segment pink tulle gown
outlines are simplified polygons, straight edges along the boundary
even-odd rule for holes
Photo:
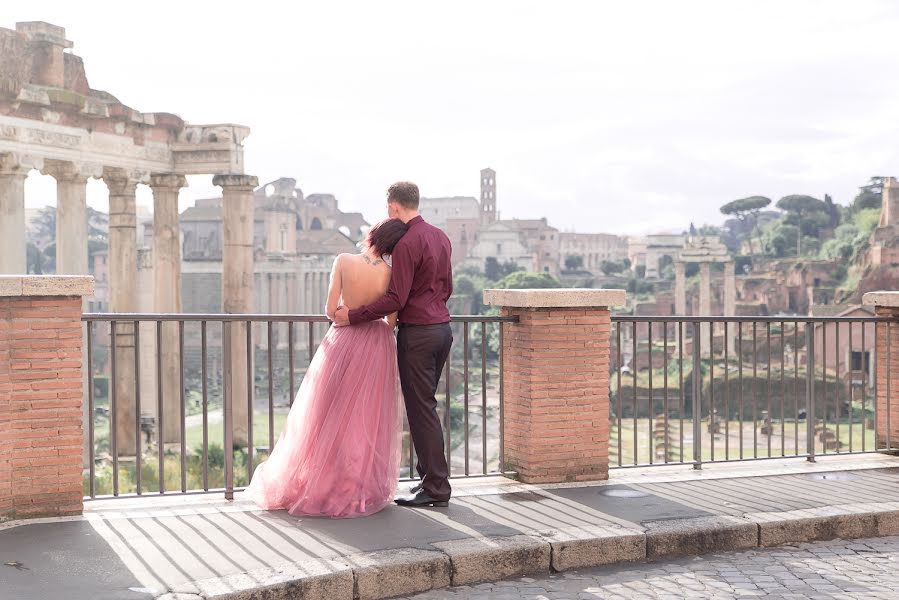
[[[331,327],[314,356],[290,411],[283,431],[269,458],[257,468],[246,494],[263,509],[287,509],[292,515],[349,518],[370,515],[380,510],[393,500],[398,480],[402,430],[401,395],[397,366],[395,338],[391,327],[383,320],[348,327]]]

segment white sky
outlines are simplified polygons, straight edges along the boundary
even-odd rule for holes
[[[899,3],[884,1],[585,1],[325,2],[243,1],[75,2],[64,0],[5,5],[0,26],[13,28],[16,21],[42,20],[63,26],[85,64],[91,87],[108,91],[136,110],[173,112],[194,123],[237,122],[253,129],[246,143],[246,169],[263,183],[281,176],[294,177],[305,193],[334,192],[344,210],[361,210],[370,221],[382,218],[384,189],[396,179],[412,179],[430,196],[478,194],[478,170],[489,165],[498,171],[498,207],[504,217],[547,217],[559,229],[621,233],[685,229],[690,221],[721,223],[720,204],[748,195],[829,194],[846,204],[871,175],[899,175],[899,53],[895,41],[899,26]],[[30,207],[54,201],[52,181],[28,180]],[[192,188],[182,192],[182,207],[198,196],[217,195],[208,178],[191,178]],[[104,185],[97,183],[89,188],[89,203],[105,208]],[[138,202],[149,203],[149,190],[142,189]]]

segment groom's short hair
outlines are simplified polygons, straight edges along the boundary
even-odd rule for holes
[[[417,210],[419,207],[419,189],[417,185],[411,182],[402,181],[395,183],[389,187],[387,195],[389,202],[395,202],[407,209]]]

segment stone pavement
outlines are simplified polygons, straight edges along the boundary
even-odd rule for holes
[[[332,600],[401,596],[442,588],[533,576],[631,561],[656,560],[817,540],[899,535],[899,457],[871,456],[830,456],[812,464],[797,459],[709,465],[696,472],[686,465],[614,471],[609,482],[531,486],[500,478],[456,479],[454,499],[448,509],[410,510],[393,506],[369,518],[350,520],[298,519],[281,512],[262,512],[239,497],[231,504],[219,496],[147,497],[88,502],[84,517],[0,523],[0,598],[22,600],[62,597],[77,600],[175,598],[325,598]]]
[[[848,541],[840,540],[716,554],[655,563],[645,563],[569,572],[546,576],[436,590],[409,597],[408,600],[557,600],[616,599],[641,600],[722,599],[764,597],[772,600],[865,599],[895,600],[899,595],[899,536]]]

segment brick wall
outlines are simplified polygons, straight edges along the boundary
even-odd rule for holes
[[[608,478],[610,315],[608,308],[503,308],[503,315],[519,317],[518,323],[504,323],[504,374],[505,378],[504,451],[507,469],[516,471],[523,482],[534,483],[595,480]]]
[[[38,296],[0,296],[0,519],[76,514],[82,511],[82,353],[82,296]]]
[[[889,447],[893,449],[899,449],[899,308],[876,306],[875,311],[878,316],[892,317],[897,319],[895,323],[887,324],[882,323],[877,325],[876,346],[877,406],[876,448],[887,448],[887,415],[889,411]],[[887,395],[889,378],[889,402]]]

